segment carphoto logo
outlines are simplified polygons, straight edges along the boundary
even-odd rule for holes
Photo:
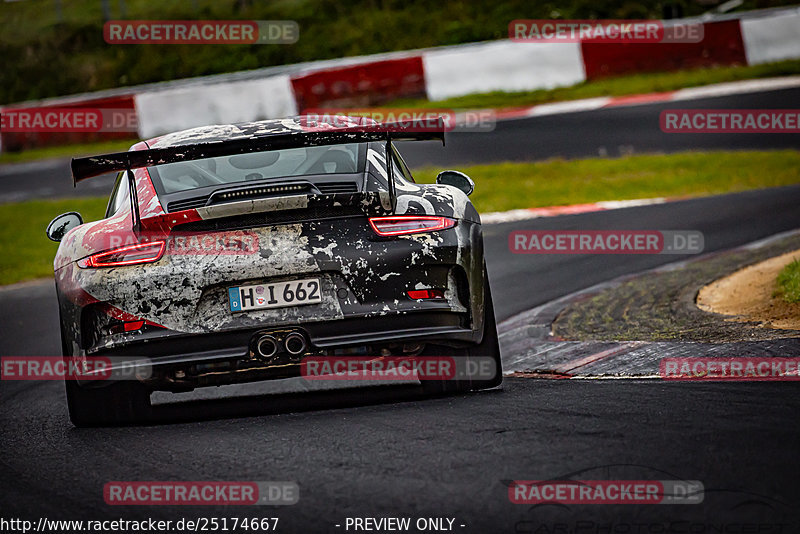
[[[527,231],[521,230],[509,232],[508,243],[511,252],[521,254],[696,254],[702,252],[704,247],[704,238],[702,233],[698,231],[615,230],[533,230]]]
[[[136,380],[149,377],[151,373],[151,361],[145,358],[129,357],[104,357],[100,356],[90,357],[34,356],[9,356],[0,358],[0,379],[5,380],[77,380],[84,381],[107,380]]]
[[[660,116],[660,126],[662,131],[666,133],[800,133],[800,109],[693,109],[674,109],[661,111]]]
[[[302,116],[300,124],[311,129],[342,128],[354,128],[360,131],[385,131],[387,123],[399,131],[420,132],[452,131],[489,132],[494,131],[496,124],[496,116],[493,110],[456,111],[451,109],[380,108],[344,109],[326,109],[309,109]]]
[[[696,43],[703,41],[704,28],[702,23],[667,23],[657,20],[528,20],[519,19],[509,22],[509,39],[515,42],[534,43]]]
[[[104,39],[108,44],[293,44],[299,40],[299,27],[297,22],[289,20],[268,21],[260,20],[223,21],[207,20],[194,21],[188,20],[113,20],[105,23],[103,31]]]
[[[296,482],[279,481],[113,481],[105,484],[103,490],[104,501],[109,505],[273,505],[293,505],[299,501],[299,488]]]
[[[793,381],[800,380],[800,358],[771,358],[749,357],[717,358],[690,357],[686,358],[665,358],[660,361],[660,377],[669,380],[709,380],[718,381],[722,380],[741,381],[773,381],[786,380]]]
[[[457,358],[446,356],[389,356],[385,357],[369,356],[314,356],[301,359],[301,376],[308,380],[385,380],[389,381],[404,380],[492,380],[498,371],[494,359],[490,357]]]
[[[573,504],[700,504],[704,499],[703,484],[699,481],[665,480],[521,480],[510,484],[508,488],[508,497],[511,502],[517,504],[535,504],[550,503]]]
[[[116,132],[138,132],[138,120],[135,110],[131,109],[71,108],[60,108],[42,107],[40,108],[12,109],[3,109],[0,115],[0,132],[31,133],[53,132],[70,133]]]

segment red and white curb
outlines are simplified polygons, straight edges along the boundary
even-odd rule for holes
[[[768,357],[797,354],[800,349],[800,338],[786,338],[767,341],[713,343],[661,341],[566,341],[553,336],[552,325],[561,312],[572,303],[581,301],[634,279],[679,269],[704,258],[706,255],[670,263],[636,273],[627,274],[563,296],[501,321],[498,325],[498,331],[502,357],[503,372],[504,376],[552,379],[599,379],[608,380],[631,379],[661,379],[660,363],[663,358],[716,357],[722,358],[739,357]],[[800,235],[800,230],[789,230],[734,248],[729,251],[756,250],[786,238]]]
[[[546,217],[550,217],[562,215],[570,215],[618,209],[667,203],[679,199],[657,198],[608,201],[603,201],[592,203],[534,208],[517,209],[501,212],[489,212],[481,214],[481,220],[483,224],[497,224]]]
[[[529,107],[498,109],[494,110],[496,121],[523,119],[534,117],[595,110],[616,107],[642,105],[657,103],[684,101],[733,95],[770,91],[800,87],[800,75],[792,76],[728,82],[698,87],[682,89],[673,91],[614,97],[602,97],[544,104]]]

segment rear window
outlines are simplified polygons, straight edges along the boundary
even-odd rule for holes
[[[308,147],[234,155],[160,165],[148,168],[157,191],[168,194],[213,186],[291,177],[333,174],[349,174],[363,171],[363,162],[359,150],[359,143]]]

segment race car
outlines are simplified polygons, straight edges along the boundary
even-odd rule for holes
[[[54,262],[64,359],[83,366],[102,358],[106,369],[134,369],[123,378],[112,373],[100,381],[83,374],[65,380],[70,419],[77,427],[137,422],[151,414],[151,391],[185,392],[201,387],[298,376],[304,359],[355,355],[378,358],[431,355],[452,357],[461,362],[479,358],[493,362],[490,373],[420,381],[426,393],[485,389],[501,384],[500,357],[494,313],[485,263],[480,217],[468,198],[475,184],[457,170],[440,172],[435,184],[417,184],[398,150],[397,141],[444,140],[444,127],[423,131],[347,118],[334,125],[298,117],[285,119],[195,128],[137,143],[127,152],[71,160],[74,183],[103,174],[118,173],[103,220],[85,223],[75,211],[56,217],[47,229],[48,237],[60,243]]]

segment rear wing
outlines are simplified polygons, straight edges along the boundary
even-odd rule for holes
[[[433,131],[407,131],[403,125],[394,123],[313,131],[305,131],[238,138],[228,140],[175,146],[117,153],[72,159],[71,166],[73,185],[88,178],[104,174],[164,164],[189,161],[230,155],[336,144],[400,140],[441,140],[444,145],[444,121],[439,117],[440,128]]]
[[[444,120],[439,116],[436,126],[425,131],[413,131],[406,125],[398,123],[389,123],[317,130],[301,130],[288,133],[250,136],[221,141],[190,144],[72,159],[71,164],[73,186],[86,179],[108,173],[127,171],[133,230],[138,236],[141,226],[138,198],[132,169],[178,162],[184,162],[222,156],[305,147],[350,143],[386,141],[387,182],[391,211],[396,209],[396,198],[389,144],[393,140],[440,140],[444,146]]]

